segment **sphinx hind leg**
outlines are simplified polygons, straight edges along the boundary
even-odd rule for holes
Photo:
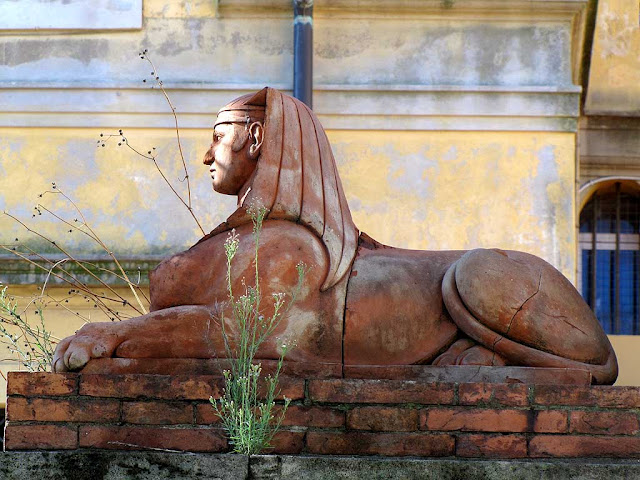
[[[538,367],[576,368],[590,371],[594,383],[603,384],[613,383],[617,376],[617,362],[612,347],[594,315],[570,282],[549,264],[538,258],[525,253],[478,249],[468,252],[450,267],[444,278],[442,288],[444,304],[455,324],[469,337],[489,350],[502,356],[508,364]]]
[[[431,364],[437,366],[464,365],[499,366],[505,366],[506,362],[503,357],[481,345],[476,344],[474,341],[468,338],[463,338],[457,340],[444,352],[437,357]]]

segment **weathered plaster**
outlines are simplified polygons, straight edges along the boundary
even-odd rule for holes
[[[88,222],[111,247],[123,255],[141,255],[179,250],[188,247],[202,235],[196,224],[162,180],[153,163],[123,146],[117,147],[118,136],[108,140],[105,147],[99,147],[100,131],[89,129],[78,131],[67,129],[3,129],[0,144],[0,168],[7,173],[0,178],[2,208],[19,216],[39,231],[57,242],[85,253],[95,253],[101,251],[97,245],[78,232],[71,233],[45,211],[40,215],[30,209],[38,203],[51,206],[57,213],[72,221],[79,216],[72,207],[58,195],[48,193],[42,199],[37,196],[50,188],[52,181],[74,200],[87,217]],[[200,162],[210,140],[210,131],[182,131],[183,147],[192,177],[192,200],[195,212],[207,233],[233,210],[234,198],[214,194],[211,190],[207,168]],[[156,147],[158,161],[166,175],[185,198],[187,194],[175,139],[170,132],[138,129],[125,132],[132,145],[144,152]],[[2,215],[0,219],[0,243],[10,243],[16,237],[28,242],[38,240],[13,221]],[[118,131],[104,131],[104,135]]]
[[[585,109],[588,114],[599,115],[603,114],[637,116],[640,112],[640,55],[640,31],[638,27],[638,21],[640,14],[640,4],[634,0],[599,0],[598,7],[586,103]]]
[[[396,246],[417,249],[467,249],[481,246],[523,250],[540,256],[551,262],[570,278],[574,276],[574,157],[575,142],[573,134],[535,133],[503,133],[500,137],[488,132],[389,132],[331,131],[330,135],[346,192],[356,224],[379,241]]]

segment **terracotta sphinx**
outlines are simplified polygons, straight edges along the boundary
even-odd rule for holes
[[[291,291],[297,280],[296,264],[301,261],[310,266],[301,295],[272,338],[260,349],[259,358],[278,359],[282,337],[294,339],[297,346],[286,355],[289,361],[340,363],[347,365],[515,365],[537,367],[570,367],[590,370],[594,383],[613,383],[617,375],[617,361],[612,348],[597,319],[570,282],[544,260],[522,252],[480,249],[468,251],[413,251],[384,246],[355,228],[326,135],[314,113],[299,101],[268,87],[257,93],[240,97],[219,111],[214,129],[213,142],[203,161],[211,170],[214,191],[238,196],[238,209],[223,223],[188,250],[163,261],[150,276],[151,313],[124,322],[88,324],[59,344],[54,361],[55,371],[80,370],[91,358],[112,357],[137,358],[211,358],[224,352],[219,320],[226,296],[224,242],[232,228],[239,234],[240,246],[233,267],[233,278],[238,290],[243,277],[251,278],[253,253],[249,205],[260,204],[269,208],[260,241],[260,266],[263,294]]]

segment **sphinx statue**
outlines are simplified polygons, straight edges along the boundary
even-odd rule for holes
[[[164,260],[150,275],[151,312],[124,322],[88,324],[58,344],[54,360],[55,372],[79,370],[92,358],[212,358],[225,353],[220,323],[227,293],[224,242],[233,228],[241,239],[233,265],[232,279],[237,290],[244,278],[252,278],[253,244],[250,205],[262,205],[268,209],[260,239],[260,270],[263,295],[290,291],[297,283],[296,265],[301,261],[310,267],[297,301],[259,352],[260,359],[279,359],[282,337],[295,339],[296,347],[287,353],[287,361],[365,365],[505,365],[588,369],[595,384],[612,384],[617,376],[617,358],[597,319],[571,283],[546,261],[522,252],[485,249],[466,251],[414,251],[385,246],[358,230],[352,219],[327,136],[316,115],[303,103],[270,87],[241,97],[221,109],[215,123],[212,144],[203,161],[209,166],[215,192],[238,196],[238,206],[228,219],[188,250]],[[233,324],[225,327],[233,333]]]

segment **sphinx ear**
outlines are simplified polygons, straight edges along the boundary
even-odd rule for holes
[[[249,130],[249,138],[250,142],[249,152],[250,158],[255,160],[259,156],[262,144],[263,144],[264,128],[261,122],[255,122],[250,125]]]

